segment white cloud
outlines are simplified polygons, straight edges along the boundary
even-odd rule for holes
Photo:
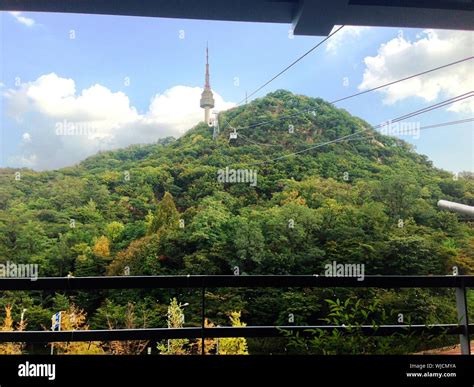
[[[28,27],[31,27],[36,24],[34,19],[24,16],[23,16],[21,12],[13,11],[11,12],[9,12],[18,22]]]
[[[416,36],[416,40],[411,41],[401,35],[381,45],[376,56],[369,56],[364,59],[366,67],[363,76],[363,81],[359,86],[359,90],[366,90],[380,85],[471,56],[474,43],[474,33],[466,31],[426,30]],[[401,82],[380,90],[384,95],[384,103],[392,104],[410,97],[418,97],[427,102],[432,102],[441,97],[452,97],[473,90],[474,83],[473,72],[474,68],[471,60],[406,81]],[[459,112],[474,112],[474,101],[472,97],[461,102],[451,105],[448,110]]]
[[[326,51],[328,52],[335,53],[340,46],[347,42],[351,39],[360,37],[361,33],[370,29],[370,27],[360,26],[345,26],[329,39],[326,45]],[[335,25],[331,33],[335,30],[341,26]]]
[[[24,132],[20,146],[20,153],[9,160],[9,165],[32,167],[38,169],[51,169],[73,164],[101,150],[113,149],[139,143],[151,143],[162,137],[171,136],[178,137],[203,119],[203,111],[199,106],[200,95],[202,91],[201,87],[175,86],[152,98],[147,111],[141,115],[131,104],[127,95],[122,92],[113,92],[98,83],[77,93],[74,80],[60,77],[53,73],[41,76],[33,82],[25,83],[16,89],[8,89],[3,92],[6,112]],[[225,102],[221,96],[214,92],[217,110],[222,110],[234,107],[235,103]]]

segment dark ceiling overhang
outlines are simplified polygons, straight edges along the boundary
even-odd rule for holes
[[[80,13],[89,14],[121,15],[211,20],[257,22],[292,23],[295,35],[327,35],[335,25],[407,27],[474,30],[473,14],[474,6],[473,0],[298,0],[94,0],[0,0],[0,10],[14,11]]]

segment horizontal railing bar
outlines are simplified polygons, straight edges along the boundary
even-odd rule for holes
[[[376,327],[369,325],[362,325],[358,327],[338,326],[268,326],[224,327],[218,327],[206,328],[207,333],[206,337],[273,337],[284,336],[283,331],[298,333],[302,336],[312,336],[311,331],[318,330],[327,331],[338,330],[343,334],[349,334],[352,332],[359,332],[364,335],[381,336],[388,336],[395,333],[408,334],[415,332],[419,334],[424,332],[437,335],[444,333],[452,335],[459,334],[462,330],[462,326],[455,324],[435,324],[430,326],[422,325],[383,325]],[[247,336],[250,331],[253,336]],[[474,330],[474,324],[471,328]]]
[[[361,281],[356,277],[334,277],[303,275],[244,275],[240,276],[228,275],[204,276],[198,275],[194,276],[114,276],[92,277],[45,277],[34,280],[27,278],[0,278],[0,290],[53,290],[62,291],[84,289],[138,289],[161,288],[199,288],[204,287],[208,288],[231,287],[317,287],[321,288],[332,287],[366,287],[389,288],[453,288],[462,286],[469,287],[474,287],[474,276],[366,276]]]
[[[303,336],[310,336],[312,330],[320,329],[326,331],[338,330],[343,334],[350,334],[350,327],[344,326],[248,326],[244,327],[215,327],[203,329],[199,327],[168,328],[126,329],[104,330],[56,331],[0,331],[0,342],[68,342],[91,341],[155,340],[184,338],[191,339],[198,339],[203,336],[207,338],[242,337],[285,337],[285,332],[297,332]],[[427,333],[435,335],[445,334],[454,335],[461,333],[462,327],[456,324],[436,324],[431,326],[421,325],[384,325],[377,327],[370,325],[364,325],[358,328],[352,327],[356,331],[369,336],[388,336],[394,334]],[[474,324],[469,324],[469,330],[474,332]]]

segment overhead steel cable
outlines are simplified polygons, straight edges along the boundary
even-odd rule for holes
[[[474,122],[474,118],[467,118],[469,119],[465,119],[459,120],[446,122],[435,124],[424,126],[416,129],[418,130],[424,130],[434,128],[443,127],[461,124],[463,123]],[[344,139],[345,142],[353,140],[363,140],[371,138],[373,138],[374,134],[370,133],[363,133],[365,137],[353,138],[345,140]]]
[[[283,155],[267,160],[259,162],[251,163],[244,163],[247,165],[258,165],[265,164],[276,161],[286,158],[304,153],[317,148],[339,142],[365,132],[371,129],[376,129],[385,126],[389,123],[395,123],[400,121],[404,119],[419,115],[439,108],[471,97],[474,95],[473,92],[468,92],[441,102],[436,104],[431,105],[427,107],[395,118],[384,122],[373,127],[365,128],[361,130],[341,137],[336,139],[317,144],[313,146],[298,151]]]
[[[360,92],[329,102],[335,104],[336,103],[352,98],[374,91],[383,88],[387,87],[400,82],[404,81],[436,71],[444,68],[464,62],[470,60],[474,59],[474,55],[466,58],[459,60],[428,70],[399,79],[379,86]]]
[[[252,143],[256,145],[263,146],[281,146],[280,144],[276,144],[260,143],[253,140],[247,137],[242,134],[239,134],[240,138],[245,139],[243,140]]]
[[[442,127],[446,126],[455,125],[463,123],[472,122],[474,121],[474,118],[470,118],[466,119],[447,122],[425,126],[418,128],[421,130],[433,128]]]
[[[283,74],[300,61],[304,58],[323,44],[344,27],[344,25],[342,25],[332,32],[325,38],[319,42],[295,60],[274,76],[248,95],[242,100],[236,105],[238,106],[245,102],[250,97],[254,95]],[[224,118],[224,125],[222,129],[223,131],[227,126],[231,126]]]
[[[418,128],[418,130],[423,130],[432,128],[448,126],[455,125],[463,123],[473,122],[474,118],[468,118],[466,119],[458,120],[446,122],[425,126]],[[281,146],[281,144],[259,143],[240,133],[239,136],[248,142],[261,146]],[[371,137],[361,137],[359,138],[354,138],[343,140],[345,141],[349,141],[363,139],[367,139]],[[368,134],[365,132],[360,131],[356,134],[363,134],[369,136],[373,136],[373,133]],[[442,106],[452,103],[457,102],[457,99],[452,102],[448,102],[444,101]],[[437,107],[433,105],[429,110],[433,110],[433,107]],[[386,126],[386,123],[379,125]],[[400,122],[400,120],[395,121],[390,122]]]
[[[447,105],[460,101],[473,96],[474,92],[470,90],[470,92],[465,93],[449,99],[429,106],[430,107],[420,109],[418,110],[400,117],[398,117],[394,120],[390,120],[384,123],[380,124],[382,127],[390,122],[397,122],[405,119],[410,118],[426,111],[429,111]]]
[[[333,104],[352,98],[371,92],[390,86],[394,84],[418,77],[441,69],[445,68],[474,59],[474,56],[470,56],[438,67],[418,73],[393,81],[377,86],[373,88],[344,97],[331,101],[328,103]],[[224,119],[225,123],[233,129],[238,130],[245,130],[250,129],[272,123],[273,122],[282,120],[294,117],[305,114],[310,113],[316,109],[305,109],[305,110],[292,114],[284,116],[247,126],[239,128],[235,128],[230,125],[227,120]]]
[[[254,95],[269,84],[279,77],[304,58],[316,49],[323,44],[339,31],[344,27],[344,24],[329,34],[329,35],[306,52],[287,66],[277,74],[270,79],[251,93],[244,99],[237,104],[239,105],[250,97]]]

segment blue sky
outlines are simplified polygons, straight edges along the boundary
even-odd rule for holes
[[[178,135],[199,121],[202,115],[198,105],[198,96],[204,81],[204,46],[209,43],[211,67],[211,85],[220,109],[230,107],[271,77],[323,38],[291,36],[289,25],[87,15],[34,13],[14,14],[3,12],[0,16],[0,55],[1,131],[0,166],[52,169],[73,164],[99,150],[125,146],[135,142],[152,142],[164,135]],[[426,31],[415,29],[344,27],[329,44],[319,48],[254,97],[260,97],[280,87],[300,94],[332,100],[396,79],[473,55],[473,32],[449,31]],[[472,61],[425,76],[420,82],[402,85],[389,91],[375,92],[335,105],[374,124],[429,105],[473,89],[473,66]],[[422,131],[420,136],[401,136],[430,158],[436,166],[452,171],[474,170],[474,139],[472,123]],[[472,117],[474,104],[470,102],[450,109],[445,108],[414,118],[420,126]],[[86,138],[56,136],[55,125],[65,120],[84,123],[95,121],[95,134]]]

